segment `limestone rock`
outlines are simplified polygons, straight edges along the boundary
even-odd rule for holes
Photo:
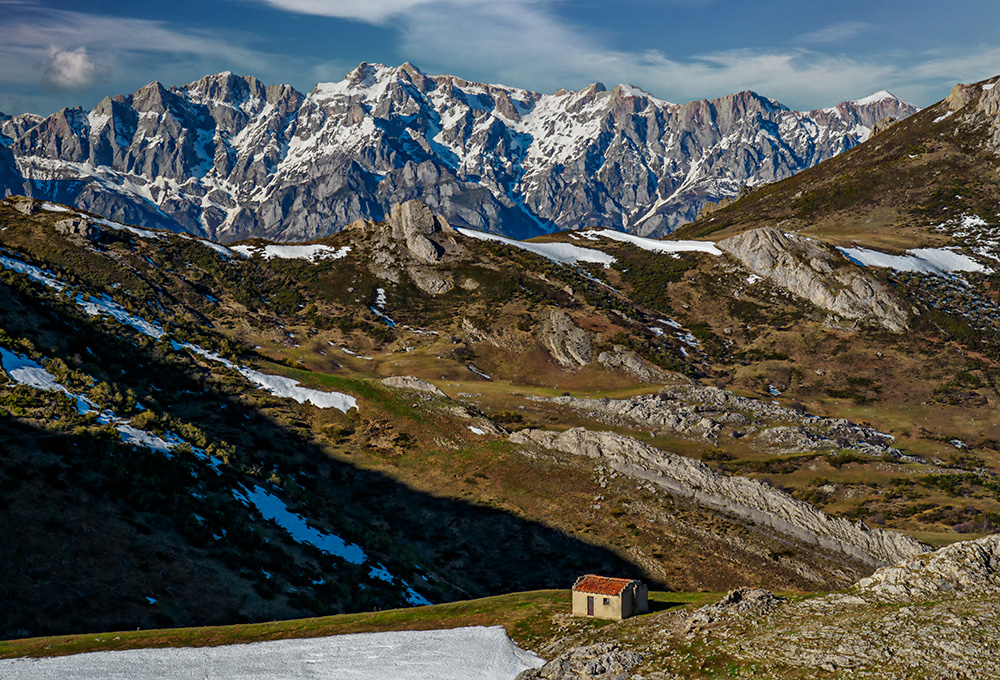
[[[369,268],[378,278],[398,284],[405,274],[422,292],[434,295],[446,293],[454,287],[454,275],[446,266],[464,258],[468,253],[455,237],[455,232],[443,218],[434,215],[426,204],[416,199],[393,207],[387,221],[382,223],[366,220],[355,220],[347,228],[359,235],[359,245],[368,255]]]
[[[872,126],[870,136],[873,137],[885,131],[897,122],[898,122],[896,118],[891,116],[887,116],[880,119]]]
[[[767,453],[789,453],[805,451],[835,451],[849,449],[868,456],[893,459],[901,459],[903,454],[892,446],[893,438],[868,426],[856,424],[844,419],[822,418],[780,406],[769,400],[744,397],[716,387],[689,384],[666,387],[657,394],[620,399],[596,399],[565,396],[537,399],[570,407],[593,419],[615,426],[638,427],[644,430],[664,432],[696,440],[714,441],[723,436],[737,438],[748,437],[752,445]]]
[[[57,232],[74,239],[90,239],[94,237],[97,231],[91,223],[85,218],[75,217],[73,218],[65,218],[54,223],[53,227]]]
[[[522,671],[515,680],[627,680],[630,670],[642,662],[642,656],[634,651],[624,650],[618,645],[613,643],[601,643],[593,645],[570,649],[541,667]]]
[[[448,398],[444,392],[431,383],[422,380],[412,376],[393,376],[382,379],[381,383],[391,387],[416,391],[430,394],[436,397],[444,398]]]
[[[687,630],[690,631],[710,625],[724,619],[752,617],[756,618],[767,614],[786,600],[764,589],[744,587],[730,591],[717,603],[701,607],[692,614],[687,624]]]
[[[596,432],[581,428],[573,428],[561,433],[535,429],[522,430],[511,435],[510,441],[524,446],[545,448],[601,460],[604,464],[631,478],[650,482],[671,494],[692,500],[713,509],[771,529],[801,542],[843,555],[871,567],[883,566],[921,553],[926,549],[925,545],[902,534],[872,529],[863,524],[829,516],[812,506],[757,480],[718,473],[699,461],[657,449],[631,437],[612,432]]]
[[[767,278],[776,285],[846,319],[867,321],[896,332],[907,329],[908,313],[886,286],[857,266],[850,263],[832,248],[809,238],[768,227],[748,231],[725,239],[717,244],[719,248],[733,256],[754,273]]]
[[[408,267],[407,272],[410,278],[417,287],[424,292],[433,295],[443,294],[451,290],[454,286],[453,275],[449,272],[438,272],[430,268],[414,267]]]
[[[434,215],[426,204],[418,200],[412,200],[392,207],[388,221],[392,228],[392,233],[394,238],[405,243],[410,255],[419,261],[426,263],[438,262],[444,252],[444,248],[429,237],[438,232],[453,230],[444,219]]]
[[[27,199],[16,200],[12,199],[6,199],[11,202],[16,210],[22,214],[28,216],[35,214],[40,210],[40,202],[35,200]]]
[[[893,600],[927,599],[944,596],[967,595],[1000,595],[1000,534],[994,534],[978,540],[959,542],[876,571],[873,575],[858,582],[855,590],[864,597]]]
[[[601,352],[597,357],[598,363],[609,369],[621,370],[644,382],[655,383],[663,383],[673,380],[676,376],[658,367],[644,359],[634,352],[621,345],[615,345],[612,351]]]
[[[997,82],[994,80],[993,87],[984,93],[980,99],[979,108],[987,117],[995,117],[1000,116],[1000,88],[997,87]]]
[[[950,111],[957,111],[963,108],[975,99],[978,93],[976,87],[959,83],[953,87],[945,101]]]
[[[548,316],[542,322],[540,331],[543,344],[550,352],[553,357],[565,368],[574,369],[590,364],[593,359],[593,348],[589,335],[575,324],[570,316],[565,312],[559,309],[552,309]]]

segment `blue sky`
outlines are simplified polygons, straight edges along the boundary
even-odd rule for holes
[[[363,60],[396,65],[409,60],[424,71],[551,92],[559,88],[578,89],[594,81],[634,84],[661,98],[679,103],[751,89],[799,110],[825,107],[884,88],[920,106],[942,99],[955,82],[973,82],[1000,73],[1000,3],[995,0],[840,0],[822,3],[805,0],[179,0],[152,3],[141,0],[0,0],[0,112],[15,114],[28,111],[47,114],[66,106],[91,107],[107,94],[130,93],[152,80],[178,86],[223,69],[308,91],[318,82],[339,79]]]

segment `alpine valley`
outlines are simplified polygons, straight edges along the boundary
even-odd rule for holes
[[[0,159],[8,197],[0,201],[0,491],[0,658],[148,647],[200,646],[357,632],[502,624],[513,641],[549,661],[519,678],[1000,678],[1000,539],[1000,117],[998,78],[955,88],[947,99],[919,111],[885,93],[803,115],[750,93],[677,107],[625,86],[543,95],[365,63],[340,83],[319,85],[309,96],[224,73],[169,91],[155,83],[130,96],[104,100],[94,111],[5,119]],[[568,587],[585,572],[643,579],[651,588],[652,612],[616,623],[569,615]],[[27,667],[5,658],[0,675]]]

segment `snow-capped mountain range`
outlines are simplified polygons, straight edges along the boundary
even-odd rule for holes
[[[419,197],[454,224],[519,237],[560,229],[604,226],[657,237],[694,218],[705,202],[733,196],[745,185],[757,186],[787,177],[865,141],[875,123],[885,117],[904,118],[919,109],[885,92],[825,109],[799,113],[750,91],[681,105],[664,102],[628,84],[608,89],[598,82],[580,91],[560,90],[552,94],[466,81],[450,75],[430,76],[408,63],[398,67],[363,63],[339,82],[318,84],[307,96],[286,85],[266,86],[256,79],[223,72],[181,87],[167,88],[155,81],[131,95],[103,99],[91,112],[68,108],[46,118],[34,115],[0,116],[0,195],[23,194],[71,204],[125,222],[191,232],[227,242],[256,235],[286,240],[303,240],[333,233],[360,217],[381,219],[393,204]]]

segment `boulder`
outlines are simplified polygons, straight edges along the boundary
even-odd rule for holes
[[[428,236],[444,231],[454,231],[443,218],[435,216],[426,204],[418,200],[412,200],[405,203],[394,205],[391,210],[388,222],[392,228],[393,237],[404,244],[413,258],[425,263],[434,263],[439,261],[445,249]]]
[[[612,643],[601,643],[593,645],[573,648],[561,654],[541,667],[522,671],[515,680],[627,680],[631,669],[641,663],[642,657],[639,653],[622,649],[619,645]]]
[[[870,136],[873,137],[883,132],[896,123],[897,119],[891,116],[887,116],[880,119],[872,126]]]

